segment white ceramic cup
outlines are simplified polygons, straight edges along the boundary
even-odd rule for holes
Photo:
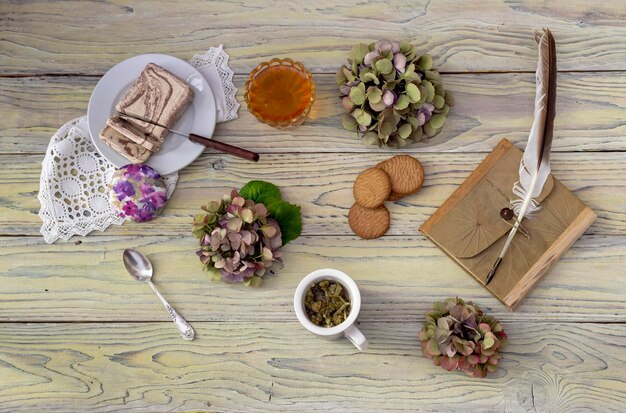
[[[329,339],[334,339],[344,336],[350,340],[361,352],[368,347],[368,343],[364,335],[354,326],[361,307],[361,296],[358,288],[355,282],[346,274],[340,271],[333,269],[320,269],[309,274],[301,281],[296,290],[294,297],[294,308],[298,319],[305,328],[316,335]],[[319,282],[325,280],[331,280],[340,283],[347,291],[351,304],[351,311],[346,320],[339,325],[330,328],[318,326],[312,323],[307,316],[304,305],[304,300],[306,292],[312,284]]]

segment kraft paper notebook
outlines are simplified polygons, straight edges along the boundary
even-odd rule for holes
[[[514,197],[512,191],[513,184],[519,179],[518,171],[522,153],[504,138],[467,179],[422,226],[420,230],[482,285],[500,252],[514,220],[508,221],[501,217],[501,209],[510,207],[510,200]],[[559,259],[596,219],[595,213],[566,188],[561,182],[550,175],[538,200],[543,207],[530,219],[523,219],[522,224],[525,234],[518,232],[496,275],[486,288],[512,311]]]

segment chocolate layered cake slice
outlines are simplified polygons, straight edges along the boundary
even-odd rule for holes
[[[129,139],[153,153],[159,150],[162,142],[150,134],[148,134],[138,127],[129,122],[124,119],[117,117],[112,117],[107,120],[106,124]]]
[[[100,138],[102,142],[135,164],[143,163],[150,157],[151,152],[142,146],[131,140],[112,127],[107,125],[100,133]]]
[[[137,116],[152,121],[169,128],[173,126],[191,102],[194,96],[194,92],[188,84],[165,69],[153,63],[149,63],[116,107],[117,111],[133,116]],[[147,134],[152,135],[157,141],[162,142],[168,133],[167,129],[139,120],[129,119],[128,122],[133,124]]]

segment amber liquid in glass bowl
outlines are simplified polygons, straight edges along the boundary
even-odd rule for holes
[[[315,99],[315,86],[310,72],[299,63],[288,59],[272,59],[271,61],[262,63],[252,71],[246,85],[245,99],[250,112],[261,121],[275,127],[282,128],[295,127],[302,123],[308,114]]]

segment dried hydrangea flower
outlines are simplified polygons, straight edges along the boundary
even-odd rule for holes
[[[215,279],[220,279],[225,282],[250,284],[259,282],[266,273],[270,267],[282,265],[281,253],[279,249],[282,244],[281,230],[279,224],[273,219],[269,217],[266,207],[262,204],[257,204],[240,196],[234,189],[229,196],[225,196],[221,203],[211,202],[203,207],[203,213],[196,215],[193,225],[193,233],[200,241],[200,249],[196,252],[205,269],[211,273]]]
[[[342,120],[344,128],[359,132],[365,143],[393,147],[402,147],[408,144],[417,142],[425,138],[431,138],[440,133],[447,119],[449,108],[455,104],[451,94],[443,88],[439,73],[432,68],[433,62],[429,55],[418,55],[416,47],[406,42],[399,43],[386,40],[380,40],[369,45],[359,44],[352,49],[347,65],[342,66],[337,73],[336,78],[340,93],[341,103],[347,114]],[[389,115],[388,109],[394,113]]]
[[[457,369],[461,370],[472,377],[484,377],[490,372],[495,372],[501,358],[500,349],[507,344],[507,337],[498,320],[485,314],[478,306],[471,302],[466,302],[458,298],[450,298],[442,302],[436,302],[432,310],[426,314],[426,322],[419,335],[422,350],[423,354],[432,359],[434,365],[440,366],[450,371]]]

